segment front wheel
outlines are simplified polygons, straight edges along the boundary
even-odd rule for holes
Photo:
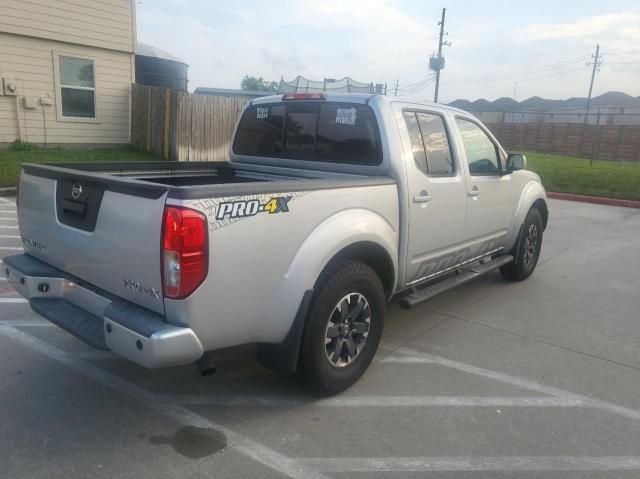
[[[521,281],[528,278],[533,272],[537,264],[541,250],[543,235],[543,221],[539,210],[533,207],[528,213],[514,248],[515,257],[513,262],[500,268],[500,271],[504,278],[511,281]]]
[[[377,350],[383,329],[385,297],[381,281],[373,269],[362,263],[349,261],[331,266],[319,278],[314,297],[311,304],[303,335],[299,369],[305,381],[313,392],[322,395],[335,394],[351,386],[361,377],[371,362]]]

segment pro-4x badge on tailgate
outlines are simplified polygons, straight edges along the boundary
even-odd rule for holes
[[[258,199],[244,200],[219,203],[216,214],[216,219],[221,220],[229,218],[239,218],[253,216],[259,213],[267,213],[271,214],[289,212],[288,203],[292,196],[271,197],[267,202],[262,202]]]

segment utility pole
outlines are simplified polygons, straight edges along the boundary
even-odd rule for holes
[[[444,31],[445,25],[446,8],[442,8],[442,13],[441,20],[438,24],[440,27],[438,51],[437,58],[435,55],[431,57],[429,67],[436,72],[435,88],[434,95],[434,102],[437,103],[438,101],[439,86],[440,80],[440,71],[444,68],[445,64],[444,56],[442,58],[442,50],[443,46],[450,46],[451,42],[444,41],[444,37],[449,33]]]
[[[394,96],[397,96],[398,93],[399,79],[397,79],[395,85],[395,89]]]
[[[517,80],[514,84],[514,89],[513,100],[516,101],[517,89],[518,83]]]
[[[592,93],[596,72],[599,71],[599,68],[602,63],[600,55],[600,48],[598,43],[596,46],[595,54],[592,55],[593,61],[586,64],[588,65],[586,66],[593,65],[590,83],[588,95],[587,102],[585,117],[585,124],[588,120],[588,116],[590,108]]]

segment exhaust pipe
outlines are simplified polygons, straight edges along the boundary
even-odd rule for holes
[[[213,361],[212,354],[207,352],[206,352],[195,363],[198,370],[203,377],[208,376],[214,375],[217,369]]]

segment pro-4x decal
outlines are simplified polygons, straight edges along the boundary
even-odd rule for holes
[[[187,206],[201,211],[207,215],[209,222],[209,230],[214,231],[247,218],[249,218],[264,213],[268,216],[279,213],[288,213],[294,200],[310,192],[306,191],[301,192],[289,192],[278,195],[271,193],[222,198],[206,198],[189,201]]]
[[[254,216],[260,213],[266,213],[271,214],[289,212],[288,202],[293,196],[279,196],[270,198],[263,202],[258,199],[242,200],[227,202],[223,202],[218,205],[215,218],[218,220],[231,219]]]

